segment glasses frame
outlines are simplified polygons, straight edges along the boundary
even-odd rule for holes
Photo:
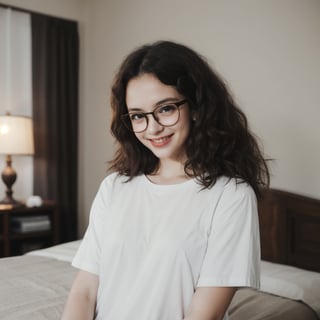
[[[168,103],[157,106],[152,112],[136,112],[140,114],[138,115],[143,115],[146,120],[146,125],[144,129],[143,130],[135,131],[133,128],[132,123],[129,117],[133,113],[128,113],[121,115],[121,119],[126,127],[128,129],[133,132],[138,133],[144,132],[148,127],[149,123],[149,119],[148,115],[152,115],[153,119],[159,124],[164,127],[169,127],[173,126],[178,123],[178,122],[180,118],[180,106],[181,106],[187,102],[187,101],[188,100],[184,99],[183,100],[176,102],[168,102]],[[175,105],[177,108],[178,113],[178,117],[176,121],[172,124],[168,125],[164,125],[160,123],[156,116],[155,111],[160,108],[165,106],[167,105]]]

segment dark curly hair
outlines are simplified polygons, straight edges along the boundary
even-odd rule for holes
[[[192,124],[186,146],[187,160],[185,164],[185,172],[188,176],[196,178],[206,189],[212,187],[220,176],[224,176],[236,179],[237,183],[246,182],[251,185],[257,195],[261,194],[258,189],[269,186],[269,171],[256,139],[249,129],[246,117],[235,103],[226,86],[217,74],[213,71],[204,58],[191,49],[183,45],[167,41],[161,41],[150,45],[144,45],[133,52],[125,59],[116,75],[112,88],[111,99],[111,105],[113,112],[111,131],[119,145],[114,157],[110,162],[110,169],[132,178],[140,174],[151,174],[158,168],[159,159],[135,137],[134,133],[127,129],[121,119],[122,115],[128,112],[126,102],[126,89],[129,81],[142,74],[153,74],[164,84],[174,86],[179,93],[187,99],[191,113],[197,119]]]

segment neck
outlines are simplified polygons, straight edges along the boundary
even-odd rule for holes
[[[157,184],[175,184],[185,182],[185,181],[191,179],[185,174],[184,167],[184,163],[178,162],[179,161],[168,160],[164,161],[162,160],[158,169],[155,173],[149,175],[148,178],[153,182]]]

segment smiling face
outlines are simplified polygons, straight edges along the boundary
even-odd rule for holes
[[[163,126],[157,122],[151,114],[147,115],[148,119],[148,126],[145,131],[135,134],[138,140],[154,153],[155,156],[159,158],[161,164],[166,159],[177,161],[184,163],[185,159],[185,145],[190,129],[190,114],[188,104],[186,103],[179,107],[180,111],[180,116],[179,120],[175,125],[168,127]],[[173,86],[169,86],[162,83],[153,74],[144,74],[132,79],[128,83],[126,93],[126,103],[128,108],[128,112],[139,112],[146,113],[154,111],[155,108],[171,103],[175,103],[184,99]]]

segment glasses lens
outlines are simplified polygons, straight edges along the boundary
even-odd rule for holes
[[[171,126],[175,124],[178,120],[179,118],[179,108],[174,104],[165,104],[167,105],[160,106],[154,110],[154,113],[157,120],[161,125],[166,126]]]
[[[147,122],[146,115],[145,115],[141,113],[130,113],[124,116],[126,126],[131,130],[135,132],[141,132],[145,130],[147,126]]]

